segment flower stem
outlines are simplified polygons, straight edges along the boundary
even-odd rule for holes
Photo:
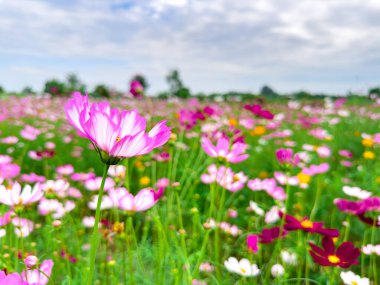
[[[92,236],[91,241],[91,245],[89,261],[89,265],[90,271],[87,280],[87,284],[90,285],[92,284],[93,276],[94,276],[95,262],[96,252],[100,240],[98,231],[98,227],[100,219],[100,209],[104,188],[105,180],[106,180],[109,167],[109,165],[105,164],[104,169],[102,180],[99,192],[95,217],[95,222]]]

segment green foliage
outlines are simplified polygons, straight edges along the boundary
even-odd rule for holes
[[[169,92],[170,96],[177,97],[183,99],[185,99],[191,97],[191,94],[189,89],[183,85],[183,83],[180,77],[179,71],[177,70],[173,70],[167,75],[166,79],[169,86]]]
[[[54,95],[65,95],[66,86],[65,83],[60,81],[56,79],[52,79],[47,81],[46,80],[43,91],[46,93],[48,93]]]
[[[92,94],[94,97],[98,97],[109,98],[110,96],[110,91],[108,87],[102,84],[98,85],[97,85],[92,93]]]
[[[84,83],[80,80],[76,74],[72,73],[71,73],[67,75],[66,84],[66,88],[65,92],[66,94],[70,94],[73,92],[78,91],[82,93],[82,94],[85,93],[86,89],[86,87]]]
[[[277,97],[280,95],[276,92],[270,87],[266,85],[261,88],[260,95],[267,97]]]

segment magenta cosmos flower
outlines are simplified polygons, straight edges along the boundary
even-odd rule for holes
[[[215,147],[212,143],[209,138],[203,137],[201,141],[201,145],[204,150],[210,157],[214,157],[232,163],[238,163],[248,158],[248,154],[244,154],[245,150],[247,149],[247,145],[245,143],[237,142],[234,143],[230,146],[229,140],[224,137],[219,138]]]
[[[325,236],[322,241],[322,248],[321,248],[310,242],[311,249],[309,252],[315,262],[323,266],[338,266],[343,268],[347,268],[354,264],[357,264],[358,262],[357,258],[360,256],[360,251],[357,247],[356,249],[351,242],[343,242],[336,250],[333,241],[331,238]]]
[[[321,222],[314,222],[305,217],[301,221],[290,215],[286,214],[285,215],[285,220],[286,224],[284,226],[285,229],[289,231],[301,230],[307,232],[320,234],[324,236],[331,237],[331,238],[340,236],[339,235],[339,231],[335,229],[325,228],[323,227],[323,223]],[[280,217],[283,217],[284,213],[280,212]]]
[[[88,96],[82,96],[79,92],[73,93],[73,98],[68,101],[65,106],[65,111],[67,119],[76,129],[80,135],[91,140],[99,154],[103,162],[109,165],[117,164],[121,159],[145,154],[156,148],[161,146],[167,142],[171,134],[171,130],[166,124],[165,120],[158,123],[146,134],[146,120],[139,115],[137,111],[123,111],[113,108],[106,102],[94,103],[90,105],[88,101]]]
[[[277,150],[276,151],[276,157],[280,165],[289,166],[294,166],[298,164],[300,160],[299,156],[296,154],[293,158],[293,150],[291,149],[279,149]]]

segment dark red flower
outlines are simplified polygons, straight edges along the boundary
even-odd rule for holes
[[[322,248],[321,248],[310,242],[311,250],[309,252],[315,262],[323,266],[338,266],[343,268],[347,268],[354,264],[358,263],[357,259],[360,255],[360,250],[354,246],[351,242],[343,242],[336,250],[333,240],[330,238],[325,236],[322,241]]]
[[[337,229],[325,228],[323,227],[323,223],[321,222],[313,222],[307,218],[306,217],[301,220],[301,221],[290,215],[286,214],[285,216],[285,220],[286,224],[284,226],[286,230],[290,231],[301,230],[307,232],[313,233],[317,233],[331,238],[340,236],[339,235],[339,231]],[[283,217],[283,213],[281,212],[280,211],[280,215],[281,219]]]
[[[287,233],[285,229],[281,229],[280,227],[272,227],[274,228],[264,229],[263,229],[261,233],[257,236],[259,236],[259,242],[261,243],[268,244],[272,242],[274,240],[280,237],[281,234],[281,238],[282,237],[286,236]]]

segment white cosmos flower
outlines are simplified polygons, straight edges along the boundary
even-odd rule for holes
[[[251,264],[248,260],[244,258],[239,261],[234,257],[231,257],[223,263],[228,271],[238,274],[245,277],[255,276],[259,275],[260,271],[260,270],[256,264]]]
[[[284,275],[285,271],[284,267],[280,264],[274,264],[271,269],[271,273],[273,277],[279,277],[283,275]]]
[[[347,271],[349,272],[341,272],[340,276],[342,280],[345,285],[370,285],[370,282],[368,278],[362,278],[358,275],[355,274],[351,271]]]
[[[297,262],[297,257],[296,253],[293,253],[286,250],[282,250],[281,253],[281,257],[284,263],[291,265],[295,265]]]
[[[349,196],[355,197],[359,199],[364,199],[369,198],[372,194],[371,192],[364,190],[360,189],[362,188],[357,187],[343,186],[343,188],[342,189],[345,194]]]
[[[250,201],[249,204],[250,207],[257,215],[262,216],[264,215],[264,210],[259,207],[258,204],[252,201]]]

